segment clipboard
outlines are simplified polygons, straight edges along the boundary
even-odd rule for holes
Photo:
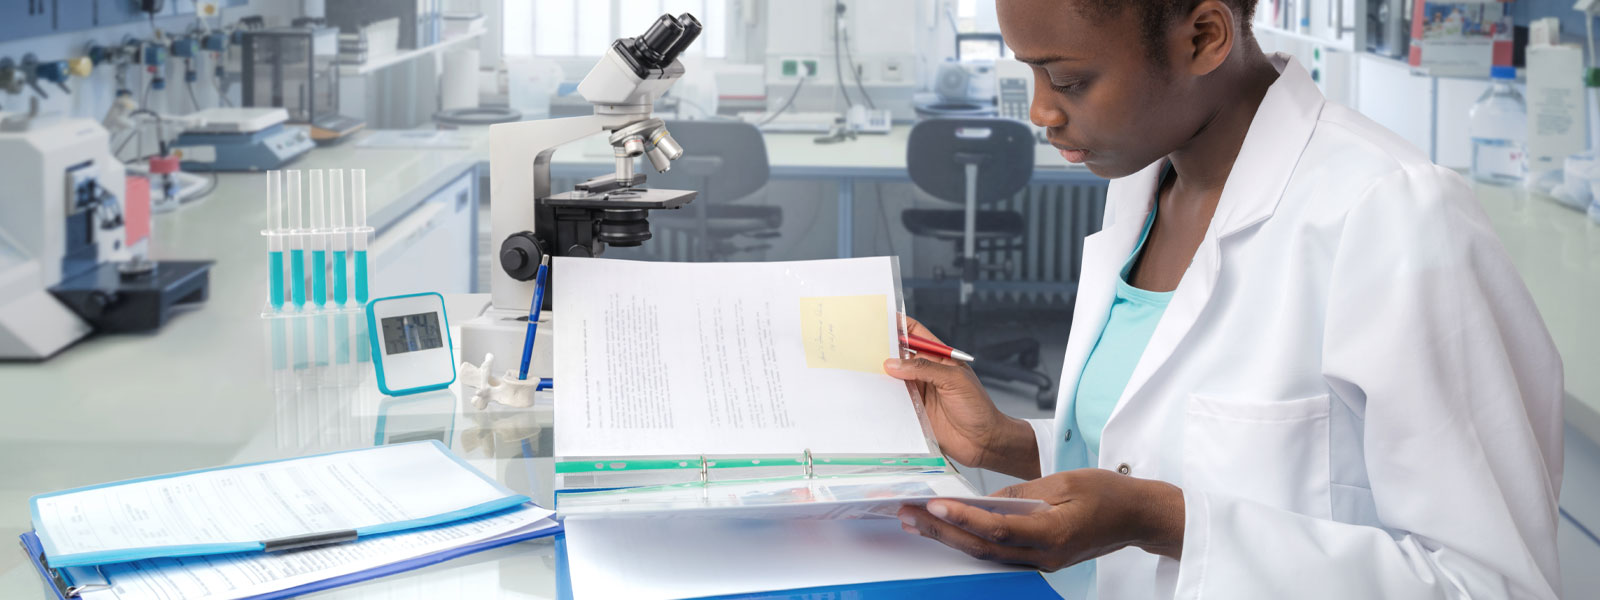
[[[247,597],[243,600],[272,600],[295,597],[418,569],[461,557],[521,542],[563,533],[563,526],[557,525],[553,527],[495,538],[397,562],[364,571],[342,575],[265,594]],[[36,535],[30,531],[19,536],[19,544],[41,579],[46,591],[45,597],[57,600],[74,600],[84,593],[99,590],[103,582],[70,582],[57,570],[47,566],[41,545]]]

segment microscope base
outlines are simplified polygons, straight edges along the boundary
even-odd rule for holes
[[[456,360],[481,365],[487,353],[495,356],[495,369],[501,372],[518,369],[526,336],[527,312],[498,309],[490,307],[479,316],[462,324],[460,351]],[[555,334],[552,311],[542,311],[528,373],[529,379],[548,377],[553,377],[553,339]]]
[[[134,276],[123,275],[119,270],[121,263],[102,263],[92,270],[66,280],[49,290],[55,297],[98,331],[104,333],[120,333],[153,331],[163,326],[181,306],[203,304],[208,296],[209,271],[212,261],[157,261],[154,271]]]
[[[92,332],[92,327],[42,288],[18,296],[13,300],[0,306],[0,360],[41,360],[49,358]]]

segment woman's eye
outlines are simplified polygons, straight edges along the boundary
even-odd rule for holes
[[[1079,92],[1083,89],[1085,82],[1082,80],[1073,80],[1062,83],[1058,83],[1051,81],[1050,88],[1059,93],[1067,94],[1071,94]]]

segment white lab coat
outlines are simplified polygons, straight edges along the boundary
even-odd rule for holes
[[[1186,518],[1181,562],[1128,548],[1051,576],[1068,598],[1083,597],[1073,586],[1093,578],[1099,598],[1554,598],[1560,586],[1555,538],[1561,467],[1561,362],[1529,294],[1462,176],[1435,165],[1408,143],[1346,107],[1327,102],[1305,71],[1285,55],[1276,55],[1280,75],[1257,111],[1210,226],[1103,432],[1101,454],[1091,457],[1076,430],[1073,395],[1085,361],[1107,318],[1118,270],[1129,257],[1150,209],[1164,161],[1110,184],[1103,230],[1085,239],[1080,287],[1054,420],[1035,421],[1044,473],[1093,466],[1170,482],[1183,489]]]

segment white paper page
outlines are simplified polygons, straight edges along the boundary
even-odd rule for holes
[[[622,598],[685,598],[838,585],[1016,571],[1024,569],[975,559],[929,539],[902,531],[898,520],[791,521],[699,520],[673,520],[585,517],[565,519],[569,565],[575,600]]]
[[[609,456],[801,454],[807,449],[817,454],[924,454],[929,449],[903,382],[882,374],[882,360],[893,356],[898,345],[894,272],[889,257],[778,263],[662,263],[558,258],[555,271],[556,456]]]
[[[822,519],[896,518],[900,508],[906,505],[925,506],[929,500],[940,498],[958,499],[967,504],[1005,514],[1025,514],[1048,508],[1048,504],[1035,499],[1003,498],[981,496],[956,474],[911,474],[717,483],[707,486],[670,486],[663,488],[636,488],[564,495],[559,511],[565,517],[600,514],[615,516],[669,518]]]
[[[555,527],[558,523],[548,518],[552,512],[529,504],[513,511],[438,527],[378,536],[350,543],[277,553],[241,553],[196,557],[152,559],[101,567],[114,589],[84,594],[84,600],[167,600],[173,598],[216,600],[245,598],[358,572],[495,538]]]
[[[512,494],[454,460],[443,447],[432,443],[412,443],[229,469],[218,470],[95,489],[38,499],[36,530],[55,545],[45,547],[55,559],[79,553],[132,550],[164,546],[255,542],[314,533],[345,530],[435,516],[505,498]]]

